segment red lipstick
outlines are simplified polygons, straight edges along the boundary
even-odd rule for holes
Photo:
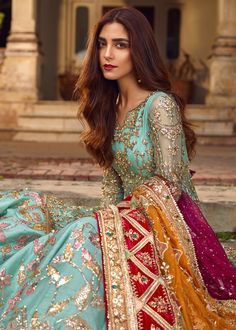
[[[106,71],[109,71],[117,67],[118,66],[114,66],[110,64],[106,64],[103,66]]]

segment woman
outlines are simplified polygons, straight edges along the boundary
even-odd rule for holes
[[[235,279],[236,271],[197,206],[197,198],[188,169],[188,155],[193,149],[194,137],[184,117],[182,104],[177,96],[172,95],[166,71],[161,61],[150,26],[142,14],[131,8],[120,8],[108,12],[99,22],[89,41],[87,55],[77,87],[80,103],[80,109],[87,123],[88,131],[82,135],[87,148],[104,169],[103,192],[103,208],[95,210],[67,205],[54,197],[26,191],[2,193],[0,201],[1,215],[1,250],[2,255],[0,277],[1,298],[0,303],[2,329],[192,329],[233,329],[236,325],[235,305],[236,291]]]

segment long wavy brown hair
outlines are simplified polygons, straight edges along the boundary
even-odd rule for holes
[[[88,40],[88,46],[85,58],[80,75],[75,88],[75,93],[79,101],[79,118],[83,117],[87,123],[86,128],[81,137],[88,151],[102,167],[108,167],[112,164],[113,158],[112,143],[116,119],[116,102],[119,92],[117,82],[105,79],[99,65],[98,40],[99,35],[103,27],[108,23],[117,22],[123,25],[128,32],[130,44],[130,50],[134,68],[137,78],[141,80],[141,85],[143,89],[151,91],[159,90],[173,95],[181,110],[183,127],[186,139],[187,148],[189,157],[191,158],[196,140],[194,133],[185,117],[184,111],[185,105],[182,99],[177,95],[172,92],[168,72],[161,58],[150,24],[142,13],[133,7],[114,8],[106,13],[97,24],[91,34]]]

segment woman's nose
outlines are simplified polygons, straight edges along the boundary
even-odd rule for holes
[[[112,59],[113,58],[113,54],[112,47],[111,45],[108,45],[105,50],[104,57],[106,59]]]

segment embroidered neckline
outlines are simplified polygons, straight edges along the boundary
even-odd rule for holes
[[[122,124],[121,123],[120,125],[116,119],[116,124],[115,129],[120,129],[120,130],[124,128],[126,122],[130,113],[137,112],[146,105],[147,102],[152,95],[156,93],[156,91],[153,91],[149,93],[148,96],[135,107],[133,108],[128,111],[127,112],[125,116],[124,120]]]

